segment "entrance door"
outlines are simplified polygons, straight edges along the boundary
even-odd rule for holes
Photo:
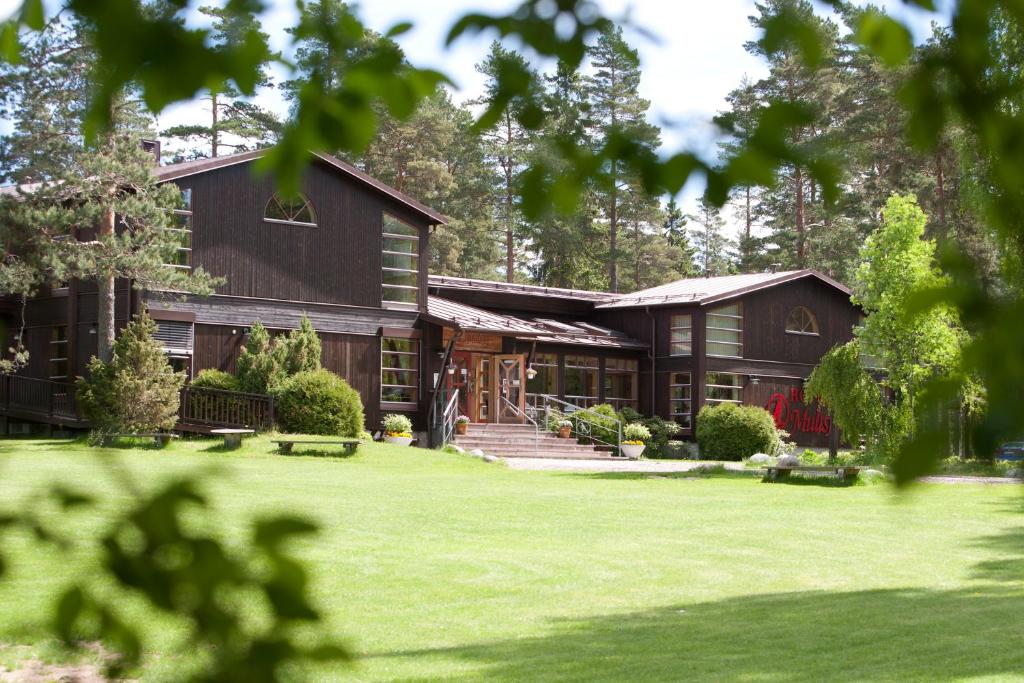
[[[496,404],[493,406],[494,422],[503,423],[524,423],[525,397],[525,378],[524,374],[525,356],[519,353],[518,355],[497,355],[493,357],[493,386]]]
[[[474,375],[472,394],[472,406],[473,412],[471,418],[477,422],[489,422],[491,413],[490,406],[491,366],[491,357],[487,355],[475,354]]]
[[[475,417],[474,410],[475,406],[472,396],[473,387],[472,374],[472,355],[468,352],[457,351],[452,353],[451,364],[454,369],[454,374],[449,376],[449,389],[459,391],[458,405],[460,414],[469,417],[472,421]]]

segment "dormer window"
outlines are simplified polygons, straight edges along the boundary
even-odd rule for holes
[[[301,226],[306,227],[316,227],[316,216],[314,208],[308,198],[301,194],[291,198],[285,198],[275,193],[267,203],[264,216],[266,222]]]
[[[813,313],[806,306],[797,306],[791,310],[787,318],[785,329],[787,333],[817,336],[819,333],[818,323]]]

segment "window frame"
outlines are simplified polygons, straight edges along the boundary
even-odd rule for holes
[[[688,371],[681,371],[679,372],[671,372],[669,378],[669,411],[670,419],[678,424],[685,430],[693,430],[693,390],[692,373]],[[687,412],[677,412],[675,408],[678,402],[686,403],[689,406]],[[676,398],[673,391],[678,388],[685,388],[685,396],[681,398]],[[686,382],[678,382],[677,377],[686,376]],[[686,417],[685,424],[680,422],[679,417]]]
[[[380,374],[379,403],[384,406],[394,406],[404,408],[417,407],[421,396],[420,357],[420,340],[415,337],[403,337],[384,335],[381,337],[380,358]],[[408,357],[413,359],[415,367],[409,368],[394,367],[385,363],[385,358],[389,356]],[[383,382],[385,372],[400,373],[406,376],[411,375],[413,384],[396,384]],[[413,400],[395,400],[385,397],[385,389],[411,390]],[[412,351],[398,351],[386,349],[386,340],[398,340],[412,344]]]
[[[303,202],[303,208],[308,208],[314,222],[311,222],[274,218],[267,215],[271,202],[276,202],[283,215],[286,214],[282,205],[279,193],[273,192],[264,207],[263,218],[263,222],[280,225],[289,225],[299,227],[319,227],[317,220],[318,213],[308,196],[304,193],[298,193],[296,199],[301,198]],[[296,214],[301,212],[302,208]]]
[[[599,403],[601,390],[600,379],[600,357],[583,354],[565,354],[564,359],[563,378],[563,389],[564,395],[563,400],[576,406],[581,409],[589,408]],[[584,373],[594,372],[594,396],[568,394],[569,376],[569,370],[578,370]],[[570,359],[585,359],[594,361],[594,366],[570,364]],[[573,399],[580,399],[584,401],[582,405]],[[585,390],[586,383],[585,378],[583,384]]]
[[[624,406],[629,406],[635,410],[639,409],[639,360],[634,358],[616,357],[605,357],[605,365],[603,395],[603,401],[612,405],[617,412]],[[609,378],[616,376],[631,376],[632,397],[627,398],[609,395]],[[629,367],[624,368],[611,366],[612,363],[623,363]]]
[[[69,380],[70,376],[70,361],[68,351],[69,347],[67,333],[67,325],[52,325],[50,333],[48,365],[49,374],[48,378],[50,381],[65,382]],[[64,363],[64,375],[54,374],[54,363]],[[57,349],[60,349],[60,355],[54,355],[58,353]]]
[[[710,357],[727,358],[743,358],[744,344],[744,314],[742,301],[735,304],[729,304],[705,311],[705,355]],[[712,317],[729,318],[739,321],[739,326],[735,328],[712,326],[710,322]],[[709,349],[710,344],[724,344],[738,349],[738,354],[729,354],[711,353]],[[738,341],[712,340],[709,330],[736,333]],[[715,312],[734,307],[738,310],[739,314],[721,313]]]
[[[743,375],[739,373],[723,372],[705,372],[704,383],[705,391],[704,404],[710,404],[732,403],[738,405],[743,405],[742,393],[744,387],[742,379]],[[734,399],[710,398],[708,389],[712,388],[719,389],[724,389],[737,392],[738,398]],[[710,381],[711,376],[727,375],[737,378],[737,384],[721,384],[717,383],[713,384]]]
[[[675,313],[670,315],[669,324],[669,356],[676,357],[685,357],[693,355],[693,338],[692,313]],[[689,333],[689,340],[685,342],[673,340],[674,334],[678,330],[687,330]],[[689,349],[684,352],[676,352],[675,348],[677,344],[681,345],[685,344]],[[677,325],[677,319],[682,319],[686,318],[686,325]]]
[[[381,237],[381,306],[385,308],[392,307],[401,309],[420,308],[422,295],[420,284],[421,242],[418,228],[388,212],[382,212]],[[384,278],[384,273],[397,273],[414,276],[415,285],[385,283]],[[393,240],[402,240],[413,243],[415,247],[413,251],[408,252],[391,250],[385,248],[388,239]],[[393,256],[411,259],[416,268],[406,268],[384,265],[385,256]],[[415,292],[415,301],[401,301],[387,298],[388,291],[410,291]],[[388,230],[388,218],[406,227],[415,234],[404,234]]]
[[[536,370],[539,368],[545,368],[544,375],[551,371],[553,375],[550,379],[554,379],[554,391],[550,395],[558,397],[558,379],[559,357],[557,353],[551,352],[537,352],[528,366]],[[528,391],[532,382],[538,381],[541,376],[541,372],[539,370],[534,379],[527,379],[526,386],[527,390],[526,395],[527,402],[533,401],[532,405],[539,406],[543,401],[539,398],[544,394]],[[552,362],[542,362],[549,359]]]
[[[173,227],[164,229],[167,231],[187,235],[187,247],[176,246],[176,255],[185,254],[185,263],[165,263],[164,266],[180,270],[191,271],[193,267],[192,260],[193,249],[192,245],[193,231],[192,188],[179,188],[183,201],[181,205],[173,210],[171,214],[175,217],[176,225],[179,216],[185,218],[183,224],[189,227]]]
[[[817,317],[807,306],[801,305],[797,305],[792,308],[788,314],[784,326],[784,333],[789,334],[803,336],[811,336],[816,337],[820,336],[820,328]],[[806,314],[805,320],[810,320],[814,331],[797,330],[788,328],[793,317],[796,312],[802,312]]]

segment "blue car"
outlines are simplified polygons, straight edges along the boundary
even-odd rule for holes
[[[1002,445],[996,449],[995,454],[996,459],[1006,461],[1019,461],[1024,460],[1024,441],[1018,441],[1014,442],[1009,442]]]

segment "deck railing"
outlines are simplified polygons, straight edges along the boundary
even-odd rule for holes
[[[15,375],[0,375],[0,404],[7,413],[16,412],[32,416],[37,415],[41,418],[58,418],[64,421],[74,421],[82,419],[75,396],[75,386],[66,383]]]
[[[240,427],[254,429],[259,431],[272,429],[275,421],[273,396],[229,391],[201,387],[186,386],[182,389],[180,409],[180,422],[196,425],[212,427]]]

